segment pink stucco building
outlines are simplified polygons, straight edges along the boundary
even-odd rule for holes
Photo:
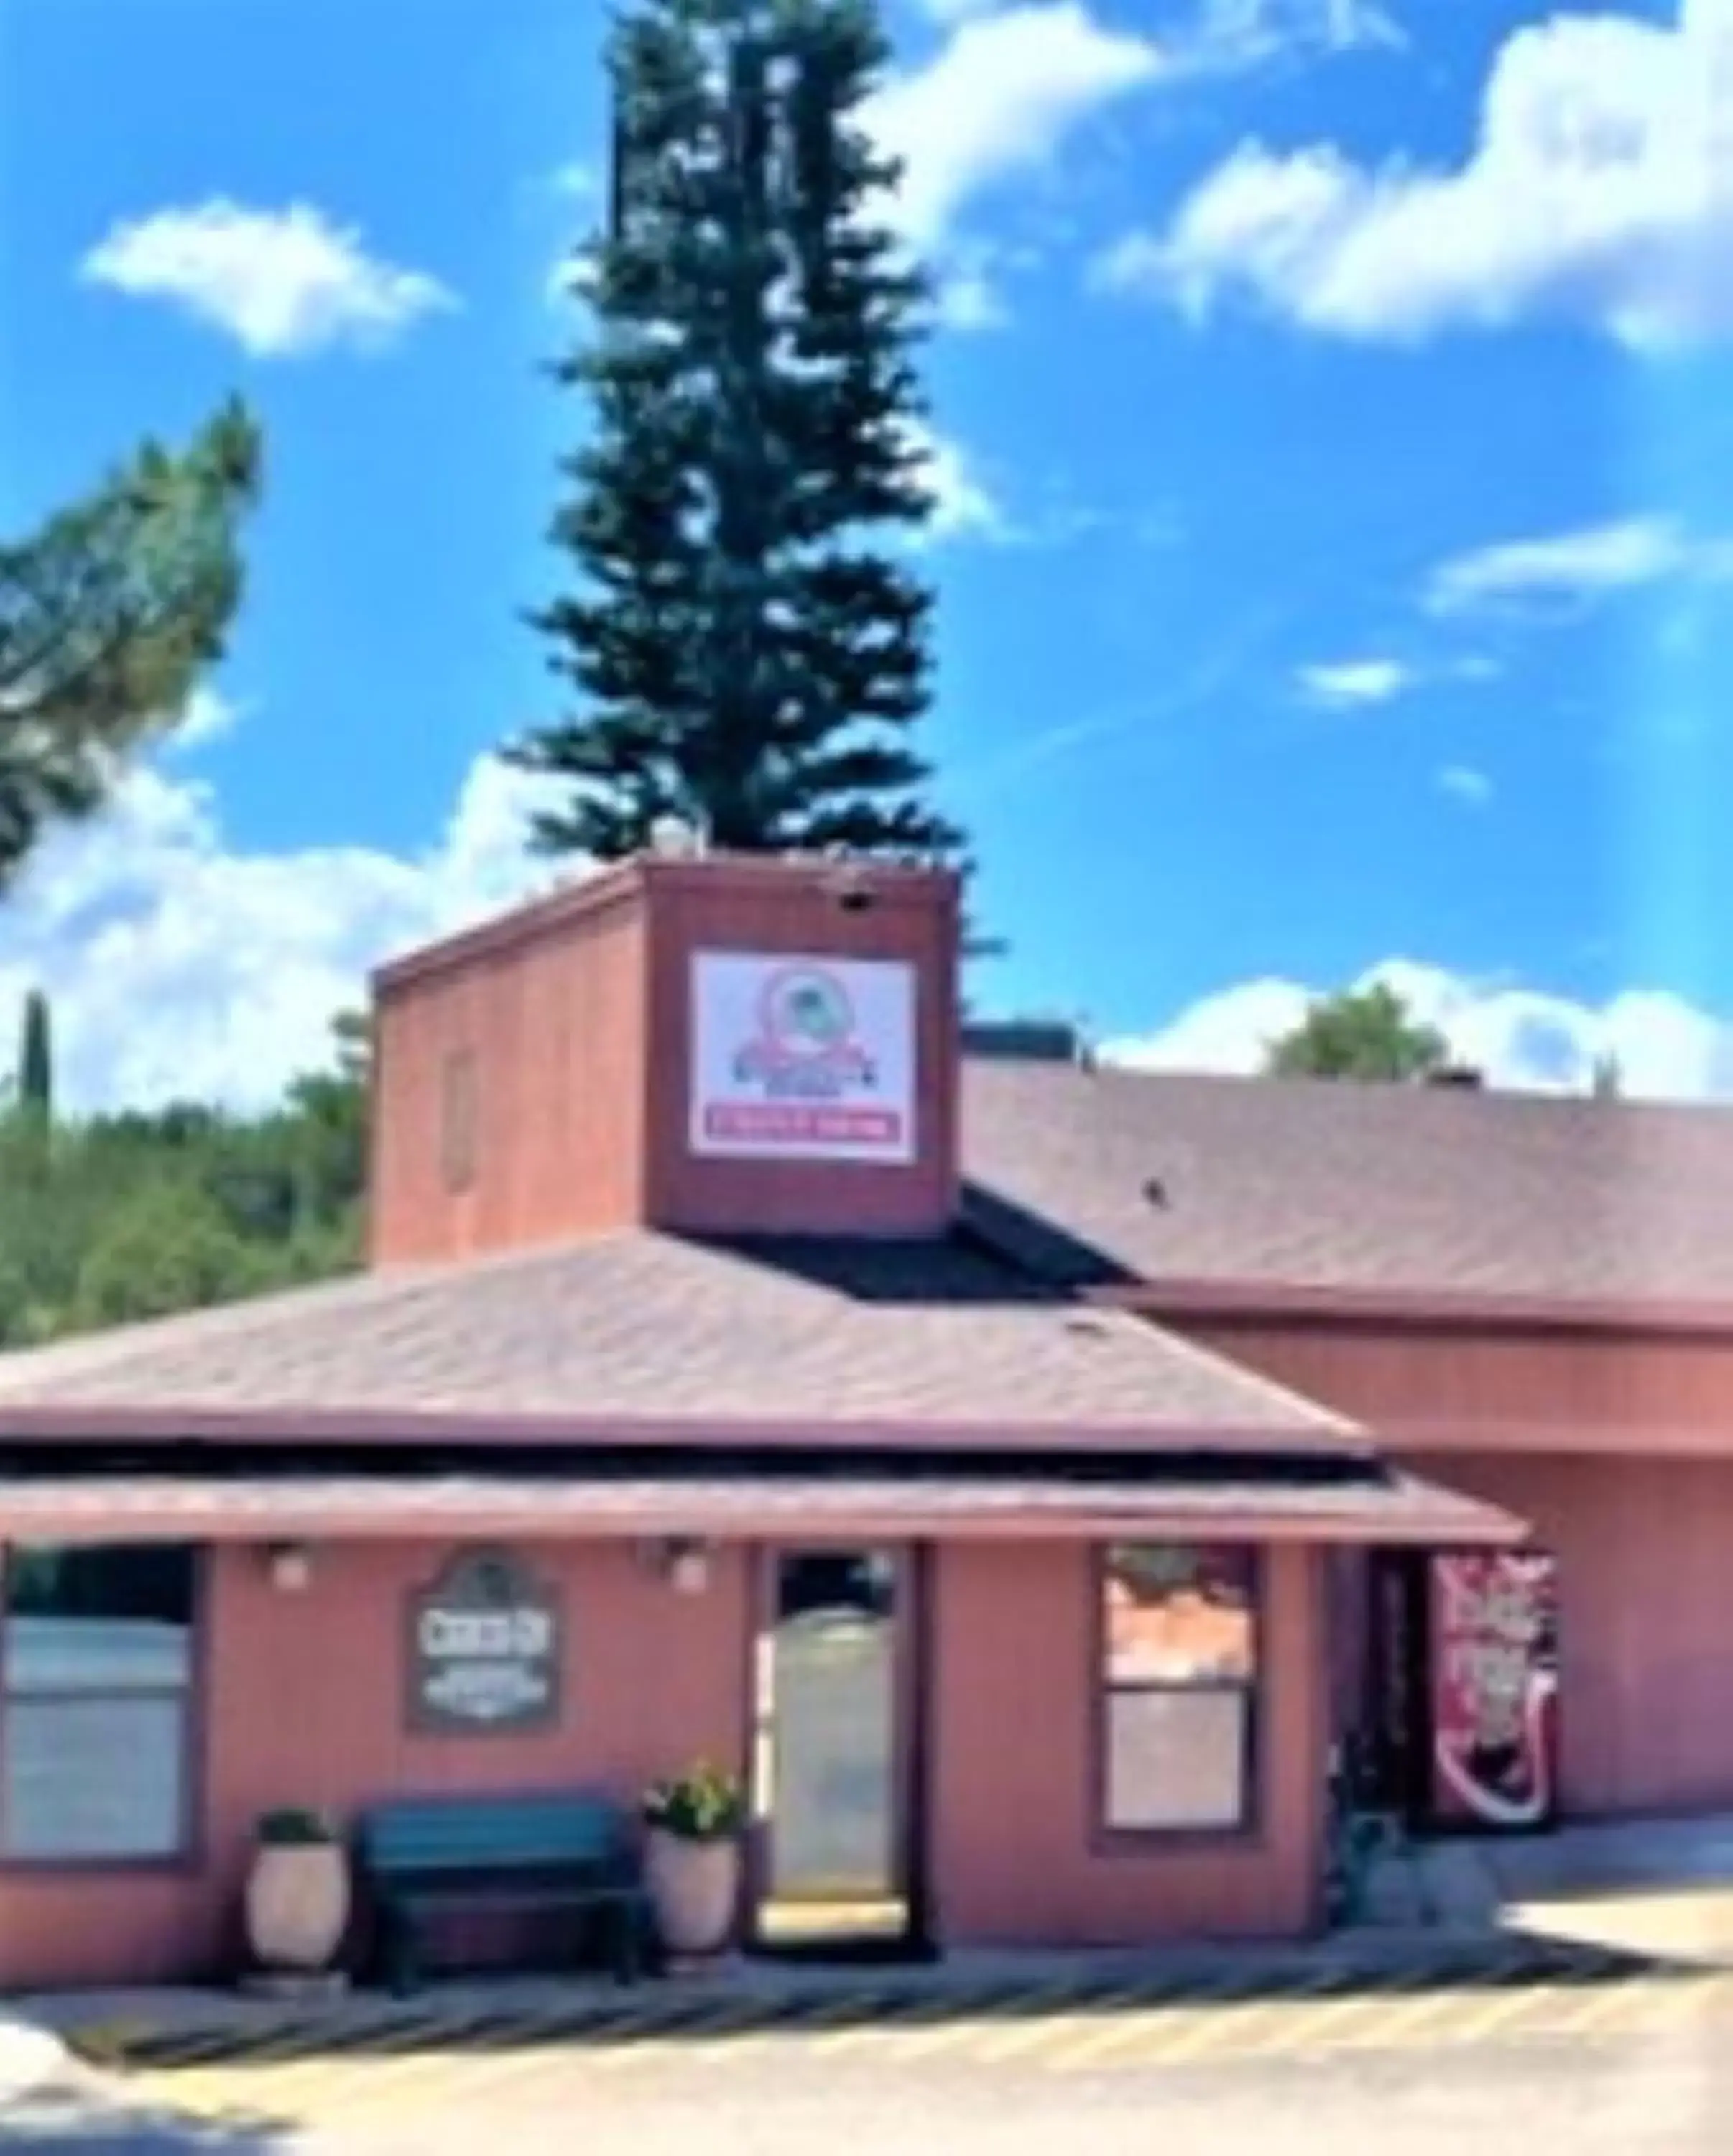
[[[969,1045],[957,1019],[957,891],[948,876],[915,869],[716,859],[633,862],[386,969],[376,984],[371,1262],[356,1279],[0,1358],[0,1533],[8,1549],[0,1649],[0,1984],[209,1974],[234,1964],[238,1888],[263,1809],[315,1804],[346,1817],[390,1794],[595,1787],[630,1805],[646,1781],[701,1754],[739,1767],[755,1808],[743,1924],[758,1944],[862,1929],[911,1947],[1298,1933],[1320,1921],[1331,1747],[1372,1725],[1387,1798],[1426,1813],[1430,1670],[1416,1642],[1469,1606],[1497,1621],[1465,1661],[1494,1711],[1463,1757],[1536,1817],[1733,1799],[1724,1528],[1733,1506],[1733,1125],[1715,1112],[1109,1072],[1005,1036]],[[530,1671],[462,1668],[467,1559],[551,1615],[556,1650]],[[1506,1572],[1462,1571],[1444,1617],[1428,1557],[1538,1550],[1556,1562],[1540,1650],[1511,1657]],[[1543,1680],[1559,1738],[1515,1763],[1496,1723],[1505,1667]]]

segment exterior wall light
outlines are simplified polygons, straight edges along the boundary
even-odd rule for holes
[[[265,1553],[265,1567],[272,1586],[280,1592],[296,1593],[305,1591],[310,1583],[312,1570],[311,1554],[306,1544],[295,1540],[269,1543]]]
[[[709,1584],[710,1554],[708,1545],[699,1537],[669,1537],[662,1546],[659,1567],[663,1578],[675,1593],[688,1595],[702,1594]]]

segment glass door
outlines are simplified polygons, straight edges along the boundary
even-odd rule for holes
[[[881,1548],[774,1549],[767,1553],[763,1620],[758,1639],[754,1799],[760,1837],[756,1943],[767,1948],[904,1941],[909,1932],[907,1760],[903,1671],[910,1570],[900,1550]]]

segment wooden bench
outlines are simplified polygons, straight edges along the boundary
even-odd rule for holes
[[[420,1938],[427,1919],[463,1908],[576,1910],[603,1919],[616,1975],[628,1982],[640,1974],[650,1928],[639,1861],[628,1822],[614,1803],[602,1795],[576,1794],[524,1796],[440,1798],[387,1802],[364,1813],[359,1830],[356,1861],[377,1917],[379,1964],[392,1990],[401,1994],[413,1988],[421,1968]]]

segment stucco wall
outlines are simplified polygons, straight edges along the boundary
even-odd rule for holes
[[[204,1849],[203,1861],[177,1874],[126,1870],[46,1872],[0,1867],[0,1985],[18,1986],[183,1977],[234,1965],[238,1900],[256,1815],[274,1804],[320,1804],[346,1816],[382,1794],[603,1784],[630,1802],[647,1779],[705,1751],[731,1763],[744,1748],[744,1553],[721,1553],[705,1595],[683,1598],[640,1568],[628,1544],[597,1543],[531,1548],[523,1554],[566,1598],[567,1666],[562,1725],[549,1734],[429,1738],[405,1729],[402,1599],[444,1561],[446,1545],[335,1545],[318,1552],[313,1584],[299,1594],[274,1590],[250,1548],[223,1549],[212,1558],[206,1634]]]
[[[935,1568],[931,1874],[937,1930],[946,1944],[1067,1940],[1095,1943],[1303,1933],[1315,1922],[1321,1863],[1327,1694],[1320,1560],[1300,1547],[1274,1550],[1265,1558],[1263,1644],[1265,1662],[1259,1828],[1243,1839],[1183,1838],[1135,1851],[1101,1846],[1094,1833],[1092,1783],[1094,1630],[1091,1554],[1079,1544],[980,1544],[945,1548]]]
[[[841,911],[813,869],[773,862],[689,865],[650,861],[500,921],[387,969],[376,999],[369,1247],[374,1264],[464,1257],[627,1225],[854,1234],[931,1235],[951,1220],[957,1199],[956,893],[951,879],[937,874],[874,870],[874,903],[863,911]],[[908,1163],[697,1158],[690,1147],[692,957],[702,948],[902,962],[914,973],[915,1158]],[[468,1058],[473,1091],[471,1173],[460,1188],[448,1183],[444,1134],[449,1066]]]
[[[407,1731],[402,1691],[403,1598],[449,1555],[449,1545],[332,1546],[316,1553],[314,1582],[299,1594],[273,1589],[251,1548],[223,1549],[211,1558],[206,1647],[203,1845],[200,1861],[177,1872],[0,1870],[0,1984],[13,1988],[225,1974],[239,1951],[238,1898],[256,1816],[274,1804],[321,1804],[344,1816],[387,1794],[601,1784],[629,1804],[649,1779],[703,1752],[729,1763],[746,1758],[749,1553],[720,1552],[705,1595],[679,1597],[640,1568],[629,1544],[592,1543],[531,1548],[522,1553],[565,1597],[567,1647],[563,1722],[554,1732],[517,1738],[428,1738]],[[946,1545],[932,1564],[929,1864],[936,1925],[942,1942],[1135,1942],[1301,1932],[1313,1922],[1320,1859],[1327,1688],[1320,1558],[1295,1547],[1266,1558],[1259,1828],[1241,1840],[1187,1839],[1131,1853],[1098,1846],[1092,1821],[1094,1571],[1081,1544]]]
[[[381,997],[375,1013],[372,1126],[368,1200],[370,1258],[376,1264],[458,1258],[618,1225],[642,1216],[645,1108],[645,924],[629,889],[557,927],[406,979]],[[474,1112],[473,1174],[460,1188],[445,1181],[444,1116],[447,1065],[459,1055],[471,1058]]]
[[[1418,1470],[1513,1509],[1533,1522],[1536,1539],[1560,1556],[1561,1710],[1563,1808],[1577,1816],[1733,1805],[1733,1461],[1454,1455],[1414,1462]]]

